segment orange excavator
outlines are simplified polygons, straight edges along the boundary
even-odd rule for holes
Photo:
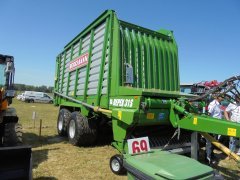
[[[10,107],[13,98],[15,93],[14,88],[14,75],[15,71],[14,62],[14,56],[4,55],[0,54],[0,179],[31,179],[31,147],[22,144],[22,128],[18,121],[18,117],[14,108]]]
[[[14,65],[14,59],[12,56],[8,56],[0,55],[0,89],[1,87],[0,94],[0,135],[1,139],[0,143],[4,146],[13,146],[20,145],[22,142],[22,128],[20,124],[18,122],[18,117],[17,117],[15,109],[8,106],[12,103],[12,99],[14,96],[14,89],[13,85],[14,79],[14,74],[15,70]]]

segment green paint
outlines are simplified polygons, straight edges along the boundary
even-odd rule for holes
[[[69,90],[70,80],[70,76],[71,72],[69,70],[68,74],[67,83],[66,95],[69,95]],[[73,46],[72,44],[71,48],[70,52],[71,50],[70,54],[71,52],[69,62],[73,61],[72,60],[73,54]]]
[[[77,67],[75,79],[75,83],[73,84],[75,84],[74,91],[74,97],[76,97],[76,94],[78,85],[79,75],[80,69],[78,68]],[[82,39],[80,39],[79,44],[78,56],[82,55],[81,54],[82,44]]]
[[[90,66],[92,54],[92,50],[94,35],[94,31],[92,28],[91,32],[90,41],[90,47],[88,51],[89,55],[88,57],[88,61],[86,73],[86,77],[84,89],[84,99],[85,101],[87,97],[88,85],[89,81],[88,83],[89,78]]]
[[[155,180],[165,179],[212,179],[214,174],[212,168],[202,164],[191,158],[175,154],[165,151],[153,150],[152,152],[135,155],[134,156],[128,155],[124,155],[124,163],[136,169],[144,175],[148,179],[157,179]],[[139,173],[134,172],[127,175],[131,179],[135,179]]]
[[[104,43],[102,51],[101,63],[100,68],[99,79],[103,79],[104,70],[106,57],[107,43]],[[97,100],[96,105],[99,106],[100,104],[100,100],[102,92],[102,84],[103,80],[100,80],[99,82],[98,80],[97,96]],[[106,27],[104,37],[104,42],[108,42],[109,32],[109,18],[107,18],[106,21],[106,25],[105,25]]]

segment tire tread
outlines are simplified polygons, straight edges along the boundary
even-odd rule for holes
[[[21,124],[17,123],[6,123],[5,125],[3,139],[3,145],[6,146],[12,146],[21,145],[22,143],[22,128]]]
[[[75,136],[74,138],[70,138],[70,135],[69,138],[71,144],[78,146],[85,146],[94,145],[96,141],[97,137],[97,127],[95,121],[94,123],[94,119],[89,119],[78,112],[73,112],[71,116],[71,119],[74,120],[76,125]]]

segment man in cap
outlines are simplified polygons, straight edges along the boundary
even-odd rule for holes
[[[222,115],[221,104],[220,105],[221,101],[225,98],[224,97],[223,95],[217,95],[213,101],[208,105],[208,112],[209,116],[214,117],[212,118],[222,119]],[[213,146],[211,142],[207,139],[206,140],[206,159],[209,164],[215,164],[216,162],[215,157],[213,151]],[[217,136],[218,135],[213,135],[216,140]]]
[[[240,97],[239,95],[235,95],[234,100],[235,98],[235,102],[229,104],[225,110],[224,113],[224,115],[226,119],[231,121],[233,122],[240,123]],[[236,154],[240,155],[240,149],[237,150],[237,147],[238,149],[240,145],[239,142],[239,138],[234,137],[230,137],[229,145],[229,149],[233,152],[238,153]]]

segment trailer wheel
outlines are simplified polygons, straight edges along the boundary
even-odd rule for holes
[[[21,145],[22,143],[22,126],[18,123],[6,123],[5,125],[3,139],[3,145],[6,146],[12,146]]]
[[[125,174],[126,173],[126,169],[123,167],[123,163],[122,156],[120,155],[115,155],[111,157],[110,162],[110,168],[113,173],[119,175]]]
[[[85,146],[94,145],[96,141],[97,137],[97,125],[94,119],[89,119],[86,117],[80,114],[78,113],[80,112],[74,112],[71,114],[71,118],[68,127],[68,138],[70,143],[76,146]]]
[[[57,129],[58,133],[60,136],[64,136],[67,135],[67,126],[70,120],[71,116],[71,112],[69,110],[65,109],[61,109],[59,112],[57,124]]]

